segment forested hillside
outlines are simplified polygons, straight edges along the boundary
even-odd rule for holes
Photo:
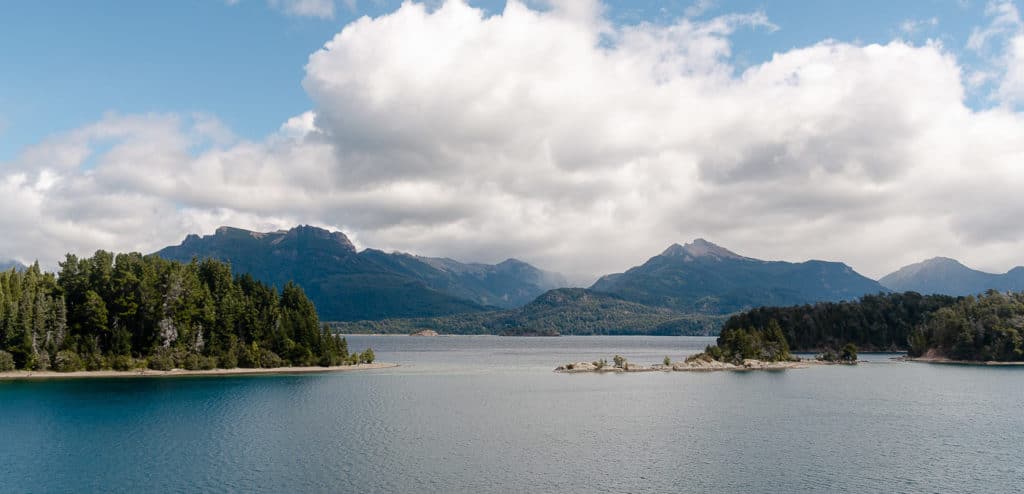
[[[184,264],[138,253],[116,255],[99,250],[92,258],[81,259],[68,254],[57,275],[42,272],[37,264],[23,271],[12,270],[0,273],[0,369],[20,368],[38,370],[52,367],[60,371],[111,369],[123,370],[146,365],[152,369],[189,368],[275,367],[294,365],[332,365],[372,359],[372,350],[360,355],[349,355],[346,342],[330,334],[318,321],[316,309],[298,285],[287,283],[280,293],[247,275],[233,277],[229,265],[212,260]]]
[[[1020,361],[1024,359],[1024,293],[1006,293],[992,290],[978,297],[966,297],[949,306],[939,309],[926,322],[915,329],[911,335],[909,353],[911,357],[933,357],[969,361]]]
[[[334,328],[341,332],[362,333],[408,333],[424,329],[430,329],[449,334],[498,334],[510,336],[529,335],[714,335],[724,318],[720,316],[680,313],[666,308],[652,307],[620,299],[614,296],[579,288],[563,288],[549,291],[523,307],[516,309],[457,315],[435,318],[396,319],[335,324]]]
[[[908,348],[908,339],[914,329],[926,322],[931,314],[944,307],[953,306],[959,299],[955,297],[939,295],[924,296],[914,292],[890,294],[868,295],[855,301],[843,302],[826,302],[809,305],[785,307],[762,307],[732,316],[724,324],[722,335],[733,329],[751,329],[763,331],[775,320],[780,327],[792,351],[819,351],[825,349],[839,349],[848,343],[852,343],[862,350],[903,350]]]

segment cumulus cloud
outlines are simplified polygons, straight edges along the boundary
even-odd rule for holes
[[[210,116],[108,115],[95,124],[61,134],[26,150],[0,170],[0,206],[9,212],[1,225],[26,234],[0,239],[0,252],[21,258],[54,259],[65,250],[84,252],[97,248],[155,250],[192,232],[210,233],[219,223],[268,230],[307,222],[354,232],[360,245],[483,261],[517,257],[584,278],[633,266],[673,242],[704,236],[750,256],[790,260],[841,259],[873,277],[934,254],[951,255],[982,268],[1003,269],[1023,262],[1024,233],[1017,228],[1021,202],[1024,119],[1007,106],[974,111],[963,104],[967,78],[954,55],[937,42],[858,45],[827,41],[793,49],[741,70],[731,62],[730,36],[739,29],[775,29],[764,13],[731,14],[700,21],[685,17],[668,24],[612,25],[598,3],[579,0],[541,11],[512,0],[500,15],[489,15],[456,0],[434,9],[408,2],[389,15],[353,21],[309,58],[303,83],[314,108],[281,124],[279,131],[260,141],[240,140]]]

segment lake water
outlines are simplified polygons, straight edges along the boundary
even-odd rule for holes
[[[403,364],[395,369],[317,375],[152,379],[58,380],[39,382],[0,382],[0,490],[6,492],[196,492],[200,491],[323,492],[1024,492],[1024,368],[965,367],[893,362],[885,355],[872,355],[870,363],[773,372],[727,373],[555,374],[556,364],[622,354],[634,362],[650,364],[696,352],[714,340],[688,337],[572,337],[548,338],[351,336],[351,348],[373,347],[379,360]]]

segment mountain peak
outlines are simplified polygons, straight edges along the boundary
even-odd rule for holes
[[[708,241],[702,238],[698,238],[689,243],[682,245],[675,243],[666,249],[661,255],[667,257],[684,257],[688,260],[698,258],[727,259],[748,259],[725,248]]]
[[[957,260],[952,258],[946,257],[937,256],[926,260],[921,262],[920,264],[926,266],[941,266],[945,265],[952,266],[963,266],[963,264]]]

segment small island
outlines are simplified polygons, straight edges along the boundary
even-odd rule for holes
[[[439,332],[429,329],[422,329],[424,330],[417,331],[410,334],[410,336],[422,337],[426,337],[439,336]]]
[[[0,272],[0,379],[55,377],[91,377],[252,374],[257,373],[298,373],[381,368],[389,365],[375,363],[374,350],[350,351],[346,340],[319,323],[316,309],[299,285],[288,283],[279,291],[246,275],[234,276],[228,264],[210,259],[182,263],[136,253],[116,255],[100,250],[93,257],[80,259],[69,253],[56,274],[43,272],[37,263],[26,269]]]
[[[813,359],[801,359],[791,355],[788,343],[778,322],[772,319],[766,328],[725,329],[718,338],[717,345],[709,346],[703,352],[688,357],[682,361],[674,362],[667,355],[662,363],[646,366],[629,363],[623,356],[615,355],[611,367],[606,360],[570,363],[557,367],[554,371],[569,373],[600,372],[698,371],[738,371],[798,369],[818,365],[846,364],[854,366],[857,362],[857,350],[855,345],[847,344],[838,352],[827,350]]]

